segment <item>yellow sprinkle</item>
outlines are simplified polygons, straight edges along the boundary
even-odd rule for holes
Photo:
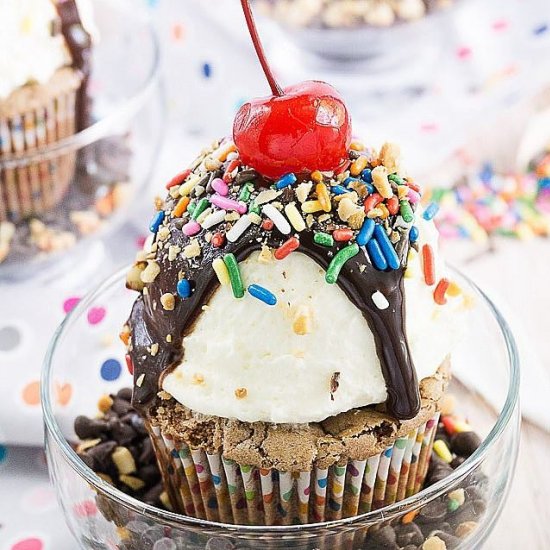
[[[306,227],[305,221],[299,211],[294,202],[291,202],[285,206],[285,212],[290,222],[296,231],[299,232],[303,231]]]
[[[309,214],[317,212],[323,210],[323,208],[319,200],[311,200],[311,201],[307,201],[303,203],[301,207],[303,212],[307,214]]]
[[[418,276],[419,268],[418,256],[417,251],[411,248],[409,251],[407,259],[407,267],[404,274],[405,278],[414,278]]]
[[[383,166],[378,166],[372,170],[372,177],[374,186],[383,198],[388,199],[393,196],[393,192],[390,184],[388,178],[388,170]]]
[[[443,440],[436,440],[433,446],[434,452],[438,455],[440,459],[447,463],[451,463],[453,459],[452,455],[449,449],[446,444]]]
[[[330,212],[332,207],[330,195],[327,188],[325,184],[319,182],[316,186],[316,191],[318,198],[318,200],[322,207],[325,212]]]
[[[363,143],[356,141],[355,141],[350,144],[350,149],[356,151],[364,151],[365,149],[365,147]]]
[[[457,283],[453,282],[451,282],[447,290],[447,294],[451,297],[455,297],[459,296],[462,292],[461,288],[460,287]]]
[[[194,188],[198,183],[200,181],[200,177],[196,175],[194,175],[179,187],[179,195],[182,197],[189,195]]]
[[[389,211],[385,205],[385,204],[380,203],[377,208],[382,212],[381,216],[379,216],[383,219],[385,219],[389,217]]]
[[[366,167],[368,163],[368,161],[367,157],[363,155],[359,157],[351,164],[350,169],[350,174],[353,176],[358,176]]]
[[[215,152],[216,157],[222,162],[226,161],[229,154],[237,151],[237,149],[234,143],[231,142],[220,148]]]
[[[228,286],[230,283],[230,279],[228,271],[226,266],[224,262],[221,258],[217,258],[213,261],[212,265],[215,272],[219,281],[222,286]]]
[[[323,181],[323,175],[320,171],[316,170],[311,175],[311,179],[316,183],[322,183]]]
[[[471,426],[467,423],[463,421],[454,420],[454,425],[456,432],[471,432],[472,430]]]

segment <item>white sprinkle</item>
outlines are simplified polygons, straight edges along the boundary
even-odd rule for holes
[[[137,378],[136,385],[139,387],[141,387],[145,378],[145,374],[141,374],[138,379]]]
[[[228,241],[232,242],[236,242],[252,223],[248,216],[244,215],[237,221],[231,229],[227,232],[226,237]]]
[[[290,225],[283,215],[271,204],[267,204],[262,207],[262,211],[265,215],[271,219],[277,228],[282,234],[286,235],[290,233],[291,229]]]
[[[390,304],[384,294],[383,295],[380,291],[376,291],[372,296],[372,300],[379,310],[384,310],[388,308]]]
[[[208,215],[203,221],[201,226],[205,229],[208,229],[218,224],[224,222],[226,214],[226,210],[218,210]]]

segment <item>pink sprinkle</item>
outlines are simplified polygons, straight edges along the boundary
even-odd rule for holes
[[[183,233],[188,236],[193,236],[197,234],[201,231],[201,227],[199,223],[195,220],[191,220],[184,225],[182,229]]]
[[[80,298],[75,296],[66,299],[63,304],[63,309],[65,313],[68,313],[74,309],[79,302]]]
[[[420,202],[420,194],[411,188],[410,187],[408,192],[407,197],[411,203],[416,204]]]
[[[460,59],[465,59],[469,58],[472,54],[472,49],[466,46],[462,46],[457,49],[457,57]]]
[[[500,20],[495,21],[492,26],[495,31],[502,31],[507,29],[509,25],[508,21],[504,19],[500,19]]]
[[[93,307],[88,311],[87,318],[89,324],[94,325],[99,324],[104,318],[106,314],[106,309],[102,307]]]
[[[227,184],[220,178],[217,178],[212,181],[212,187],[218,194],[223,196],[227,196],[229,192],[229,188]]]
[[[78,517],[83,518],[93,516],[97,514],[97,507],[95,503],[91,500],[87,500],[81,502],[74,505],[74,512]]]
[[[227,198],[220,195],[213,195],[210,199],[211,203],[220,208],[226,210],[232,210],[236,211],[241,215],[247,212],[247,207],[244,203],[240,203],[232,199]]]

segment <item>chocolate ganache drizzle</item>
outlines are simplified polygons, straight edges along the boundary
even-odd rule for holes
[[[81,130],[89,126],[91,117],[91,103],[88,93],[88,88],[91,70],[92,38],[83,25],[79,12],[76,0],[59,0],[55,3],[61,23],[61,31],[70,53],[72,61],[72,67],[80,72],[82,77],[82,82],[77,97],[76,111],[77,115],[77,130]]]
[[[134,304],[128,323],[131,338],[128,351],[134,374],[135,385],[133,399],[135,406],[144,409],[152,405],[161,386],[163,375],[178,366],[185,352],[181,342],[193,329],[194,323],[220,285],[211,263],[232,252],[240,263],[263,245],[275,250],[292,236],[300,240],[296,252],[305,254],[326,270],[337,252],[355,240],[359,232],[356,225],[352,240],[348,242],[333,242],[332,246],[321,246],[313,239],[317,232],[329,233],[336,229],[350,227],[337,215],[338,195],[331,192],[332,214],[309,217],[305,230],[282,234],[274,224],[259,223],[268,219],[260,213],[256,224],[252,223],[236,242],[224,241],[220,247],[220,237],[230,229],[234,220],[224,222],[208,230],[203,229],[190,239],[182,230],[190,217],[174,217],[172,213],[180,198],[171,192],[163,207],[162,224],[157,231],[152,252],[139,258],[133,269],[139,273],[149,264],[156,263],[160,269],[153,281],[147,284]],[[364,246],[359,247],[359,253],[345,263],[336,282],[354,305],[360,309],[373,333],[388,393],[386,408],[388,413],[399,419],[413,418],[420,410],[420,397],[417,377],[410,352],[405,331],[404,276],[409,248],[410,227],[397,212],[384,219],[375,219],[393,235],[400,264],[397,269],[378,270],[373,264]],[[205,169],[204,158],[216,154],[215,150],[203,154],[193,165],[193,172],[187,176],[198,180],[191,194],[191,203],[195,193],[197,201],[215,194],[211,183],[226,173],[230,160],[225,161],[213,170]],[[253,197],[249,204],[249,211],[254,208],[253,201],[258,192],[273,187],[273,181],[267,180],[250,168],[240,166],[233,171],[232,181],[229,185],[229,197],[237,199],[244,185],[253,186]],[[300,207],[296,190],[302,182],[308,182],[309,178],[299,178],[295,184],[283,190],[274,202],[284,206],[294,202]],[[200,254],[193,258],[184,257],[180,253],[170,259],[170,250],[183,250],[195,238],[200,247]],[[182,278],[189,280],[193,289],[190,297],[182,299],[176,293],[177,282]],[[362,208],[364,181],[356,180],[348,190],[353,199],[358,197]],[[377,290],[386,297],[390,307],[381,310],[372,299]],[[161,305],[161,296],[171,292],[175,297],[174,309],[168,310]],[[396,178],[389,181],[397,198],[398,184],[406,185],[406,180]],[[350,151],[350,160],[371,153]],[[372,157],[370,167],[381,163]],[[315,198],[315,184],[309,198]],[[131,280],[129,286],[139,290],[134,284]],[[326,186],[336,185],[335,179]]]

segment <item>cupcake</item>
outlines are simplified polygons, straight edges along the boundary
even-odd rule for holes
[[[447,279],[438,249],[433,206],[420,211],[421,187],[401,169],[398,146],[386,143],[378,152],[351,139],[351,119],[339,92],[324,82],[307,82],[281,89],[271,74],[257,36],[247,2],[243,1],[247,22],[273,95],[245,103],[236,115],[232,139],[223,139],[204,149],[196,160],[167,184],[168,196],[160,202],[150,225],[152,235],[128,275],[127,286],[140,292],[121,336],[127,347],[127,364],[134,377],[133,404],[145,418],[173,509],[189,516],[235,524],[288,525],[340,519],[386,506],[421,490],[426,476],[440,407],[449,380],[452,347],[460,331],[460,314],[465,302],[459,287]]]
[[[75,153],[50,153],[40,160],[25,160],[25,156],[39,152],[44,148],[70,136],[88,124],[89,108],[86,90],[90,69],[91,37],[82,24],[76,0],[19,0],[0,3],[0,48],[11,53],[0,60],[0,184],[0,221],[13,221],[49,210],[60,202],[68,188],[75,166]]]

